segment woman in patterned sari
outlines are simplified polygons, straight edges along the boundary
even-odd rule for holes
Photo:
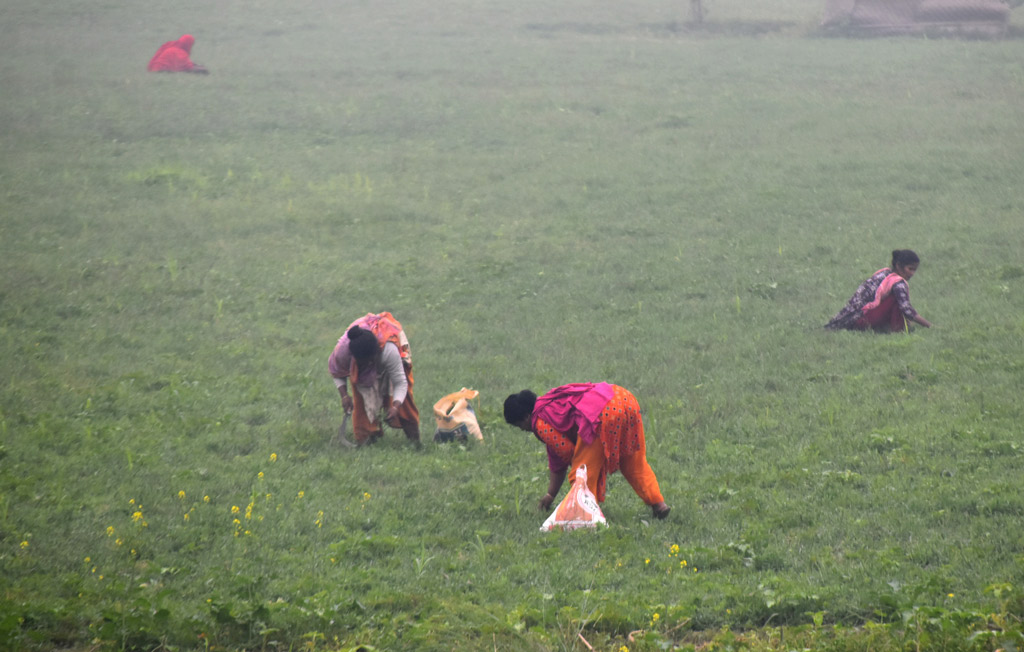
[[[871,329],[877,332],[907,332],[910,321],[927,328],[933,325],[917,313],[910,302],[908,281],[917,271],[920,260],[916,253],[911,250],[893,250],[891,268],[880,269],[860,286],[844,308],[831,319],[824,327],[830,330],[864,330]]]
[[[504,404],[504,417],[509,424],[534,434],[547,448],[549,467],[549,483],[547,492],[540,502],[540,509],[549,509],[569,472],[570,482],[574,480],[576,469],[585,464],[587,468],[587,484],[599,502],[604,502],[607,475],[620,471],[640,498],[651,507],[655,517],[663,519],[671,512],[660,491],[657,479],[647,460],[643,425],[638,404],[634,396],[624,388],[604,382],[570,384],[555,388],[539,398],[528,389],[508,396]]]

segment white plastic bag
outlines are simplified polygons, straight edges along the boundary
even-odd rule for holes
[[[581,528],[596,528],[598,524],[608,525],[595,496],[589,489],[587,485],[587,473],[586,464],[577,469],[575,479],[569,491],[554,511],[544,522],[540,529],[544,533],[555,529],[569,531]]]

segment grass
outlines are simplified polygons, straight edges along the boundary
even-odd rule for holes
[[[1020,40],[826,39],[815,35],[819,4],[709,2],[706,29],[685,28],[688,4],[606,5],[459,2],[442,10],[428,3],[180,5],[143,12],[115,0],[88,8],[19,2],[8,2],[0,28],[10,51],[0,66],[0,362],[0,641],[12,649],[584,649],[583,639],[598,649],[1007,649],[1020,643],[1023,501],[1019,489],[1024,269],[1019,114],[1024,79]],[[502,424],[500,405],[507,393],[583,380],[610,380],[635,392],[647,419],[649,457],[674,512],[659,523],[615,475],[604,508],[610,528],[594,533],[541,535],[536,501],[547,487],[544,454],[538,442]],[[327,446],[341,416],[325,360],[344,326],[366,311],[386,309],[402,320],[411,339],[425,437],[433,401],[465,385],[479,389],[484,445],[409,448],[399,432],[355,453]],[[916,249],[924,261],[911,286],[914,305],[937,327],[894,338],[822,331],[821,326],[898,246]],[[157,45],[186,31],[196,34],[195,59],[212,69],[210,77],[147,75],[143,65]]]

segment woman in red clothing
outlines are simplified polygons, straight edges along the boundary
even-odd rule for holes
[[[643,425],[638,404],[634,396],[624,388],[604,382],[571,384],[555,388],[538,398],[530,389],[508,396],[504,404],[504,417],[509,424],[532,433],[547,446],[549,466],[549,488],[539,505],[543,509],[549,509],[564,481],[567,472],[571,467],[570,481],[574,481],[576,469],[585,464],[587,468],[588,487],[600,502],[604,501],[607,475],[620,470],[640,498],[652,508],[655,518],[664,519],[671,511],[661,494],[657,479],[647,461]]]
[[[190,58],[191,49],[195,41],[193,36],[186,34],[176,40],[169,41],[161,45],[146,67],[149,72],[187,72],[203,74],[208,74],[208,70],[203,66],[193,63]]]
[[[871,329],[877,332],[908,332],[911,321],[929,329],[933,325],[918,313],[910,303],[908,282],[915,274],[920,263],[918,255],[913,250],[893,250],[891,267],[878,270],[858,288],[845,307],[826,324],[825,328],[831,330],[864,330]]]

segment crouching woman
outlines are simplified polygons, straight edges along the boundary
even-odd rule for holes
[[[829,330],[872,330],[885,333],[906,332],[911,321],[929,329],[933,325],[918,313],[910,303],[908,282],[917,271],[920,261],[918,256],[913,250],[893,250],[891,267],[880,269],[868,279],[862,283],[843,309],[834,316],[824,327]]]

